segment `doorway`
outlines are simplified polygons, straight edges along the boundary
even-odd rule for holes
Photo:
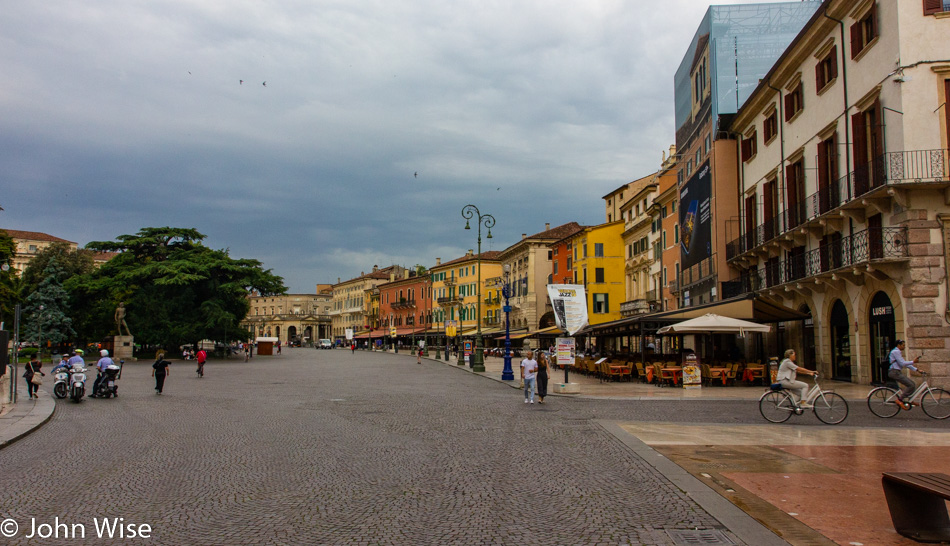
[[[872,298],[869,313],[868,321],[870,328],[870,351],[872,367],[871,374],[871,383],[877,385],[883,385],[886,380],[887,368],[889,364],[889,352],[896,338],[895,317],[891,301],[886,293],[878,291]]]
[[[840,381],[851,381],[851,359],[849,318],[847,310],[840,298],[833,304],[830,319],[832,366],[833,379]]]

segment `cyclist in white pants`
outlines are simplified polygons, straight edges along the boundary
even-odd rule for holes
[[[796,404],[800,404],[802,400],[807,394],[808,386],[806,383],[796,380],[797,373],[801,373],[814,376],[817,372],[798,367],[795,363],[797,357],[796,352],[792,349],[788,349],[784,354],[784,359],[781,363],[775,380],[791,393]]]

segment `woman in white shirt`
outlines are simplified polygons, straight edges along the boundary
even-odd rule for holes
[[[800,404],[807,393],[808,385],[801,381],[796,381],[797,373],[801,373],[814,376],[817,372],[798,367],[795,363],[797,357],[796,353],[793,349],[789,349],[784,353],[785,358],[781,363],[775,380],[791,393],[796,404]]]

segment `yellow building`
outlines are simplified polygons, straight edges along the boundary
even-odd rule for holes
[[[438,258],[436,264],[430,271],[432,280],[434,304],[433,313],[433,326],[444,331],[446,321],[456,321],[463,336],[475,335],[479,322],[479,311],[478,288],[479,275],[478,266],[479,258],[471,249],[465,256],[445,263]],[[495,251],[482,252],[480,257],[481,269],[481,324],[483,335],[488,329],[498,327],[500,319],[501,286],[496,286],[495,279],[501,277],[502,271],[498,256],[501,252]]]
[[[620,220],[586,228],[574,236],[573,241],[575,284],[584,284],[588,302],[589,324],[594,325],[621,319],[621,303],[625,301],[625,280],[623,242],[624,220]]]

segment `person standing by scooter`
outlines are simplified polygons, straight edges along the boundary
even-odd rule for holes
[[[101,357],[97,363],[98,374],[93,386],[90,398],[97,398],[97,393],[101,382],[105,375],[105,369],[109,366],[114,364],[113,360],[109,356],[109,351],[103,348],[100,352]]]
[[[196,371],[199,377],[203,377],[203,368],[207,358],[207,355],[203,348],[200,348],[196,356],[197,362],[198,367]]]

